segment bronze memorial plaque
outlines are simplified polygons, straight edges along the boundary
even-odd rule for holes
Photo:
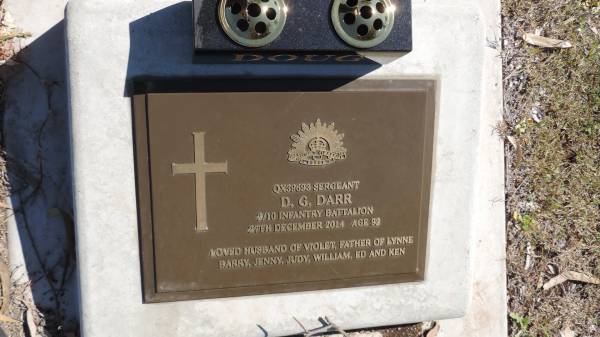
[[[361,286],[423,280],[424,276],[431,177],[436,95],[436,80],[358,80],[331,91],[270,91],[251,90],[223,92],[151,93],[134,96],[134,123],[144,298],[145,302],[155,302]]]

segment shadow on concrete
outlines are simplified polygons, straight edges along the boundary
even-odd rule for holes
[[[16,230],[10,240],[14,247],[10,250],[12,264],[21,265],[12,272],[19,282],[31,282],[31,290],[36,307],[43,313],[48,333],[52,336],[62,336],[69,332],[78,332],[77,286],[76,279],[74,226],[72,218],[72,184],[70,170],[70,152],[65,55],[64,22],[61,21],[31,43],[0,68],[0,77],[6,86],[0,104],[1,131],[2,136],[0,146],[6,151],[8,178]],[[15,247],[14,242],[20,242],[21,248]]]
[[[304,62],[302,56],[274,55],[265,55],[259,59],[252,54],[236,57],[231,54],[223,54],[213,53],[200,55],[194,53],[193,38],[192,2],[184,1],[168,6],[129,23],[130,41],[130,50],[127,69],[127,81],[124,85],[124,96],[130,96],[134,93],[132,83],[150,78],[154,80],[186,81],[188,88],[178,88],[185,91],[204,91],[205,86],[194,86],[195,81],[205,81],[220,78],[233,78],[248,82],[255,82],[257,78],[270,79],[292,78],[296,79],[320,77],[335,78],[339,81],[330,81],[331,86],[318,90],[333,90],[383,66],[369,59],[359,57],[355,55],[347,55],[340,62],[331,57],[325,62]],[[216,22],[214,30],[221,30]],[[256,53],[257,49],[248,49],[252,53]],[[220,92],[228,88],[218,88]],[[168,91],[173,91],[169,88],[164,89]]]

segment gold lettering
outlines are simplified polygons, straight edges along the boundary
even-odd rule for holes
[[[325,210],[325,217],[336,217],[349,216],[372,215],[374,212],[374,206],[363,206],[361,207],[342,208],[328,209]]]
[[[316,262],[332,262],[340,260],[347,260],[352,259],[352,255],[348,252],[344,252],[333,252],[325,253],[313,254],[313,257]]]
[[[337,62],[358,62],[364,59],[365,57],[361,55],[357,54],[351,54],[335,57],[335,55],[322,55],[310,54],[303,57],[303,61],[308,62],[325,62],[333,59]],[[264,55],[245,53],[238,53],[234,55],[234,62],[253,62],[260,61],[264,59]],[[279,62],[289,62],[298,59],[298,55],[288,54],[279,54],[277,55],[272,55],[268,57],[268,61]]]
[[[326,61],[332,58],[333,57],[335,57],[335,55],[306,55],[304,59],[305,61],[310,62],[321,62]],[[320,59],[318,59],[318,57],[323,57]]]
[[[235,56],[234,61],[238,62],[251,61],[251,62],[263,60],[261,59],[265,58],[261,55],[244,53],[245,54],[235,54]]]
[[[367,254],[367,252],[363,250],[359,250],[355,252],[355,258],[358,259],[362,259],[366,258]]]
[[[273,55],[268,57],[268,60],[276,62],[287,62],[295,60],[299,57],[298,56],[290,54],[279,54],[277,55]],[[284,59],[281,59],[281,57],[284,57]]]
[[[385,249],[378,249],[374,250],[371,250],[369,254],[369,258],[385,257],[387,254],[387,250]]]
[[[352,54],[348,55],[345,55],[337,57],[336,60],[338,62],[356,62],[360,61],[364,59],[364,56],[357,54]]]
[[[216,261],[220,270],[250,268],[258,268],[279,265],[288,265],[309,264],[314,262],[321,263],[332,263],[350,260],[378,259],[383,258],[396,258],[406,255],[406,247],[382,247],[388,244],[403,242],[407,244],[415,241],[413,236],[401,236],[397,237],[381,237],[352,239],[333,241],[300,242],[288,244],[260,245],[255,246],[210,248],[210,258],[237,256],[255,256],[252,260],[248,258],[227,258]],[[373,247],[373,249],[362,249]]]
[[[366,247],[370,247],[371,245],[371,239],[365,238],[367,239],[346,240],[340,240],[339,243],[340,249],[361,248]]]
[[[389,256],[404,256],[406,253],[406,249],[405,247],[402,247],[398,248],[390,248],[389,251]]]
[[[303,246],[306,251],[312,251],[329,250],[333,250],[337,249],[336,242],[332,241],[325,241],[323,242],[314,242],[304,243]]]
[[[331,194],[327,195],[317,194],[317,206],[321,206],[326,205],[324,206],[335,205],[341,205],[352,204],[351,197],[351,193],[346,193],[348,194]]]
[[[287,259],[287,264],[295,264],[310,263],[310,255],[289,255]]]
[[[412,236],[398,236],[396,237],[388,237],[387,240],[387,245],[406,245],[413,244],[414,242],[414,237]]]
[[[315,218],[319,218],[323,216],[323,210],[301,210],[297,211],[280,211],[279,214],[279,218],[283,220],[309,219]]]
[[[227,248],[220,248],[210,249],[210,257],[212,258],[221,257],[234,256],[238,256],[242,254],[242,249],[239,247],[229,247]]]
[[[313,184],[313,191],[326,191],[347,190],[357,190],[360,183],[360,181],[346,181],[344,182],[338,181],[334,182],[319,182]]]
[[[308,201],[308,197],[305,195],[303,195],[299,198],[298,203],[301,207],[309,207],[310,205],[310,203]]]
[[[251,265],[249,259],[229,259],[225,260],[221,260],[217,263],[219,263],[219,269],[236,269],[247,268],[251,267]]]
[[[244,247],[244,255],[258,255],[277,254],[286,253],[288,248],[286,244],[281,244],[279,245],[275,245],[253,246],[248,246]]]
[[[273,265],[285,264],[284,263],[283,257],[279,256],[274,256],[276,257],[259,257],[255,258],[254,266],[257,267]]]
[[[313,191],[317,192],[324,191],[345,191],[358,190],[359,188],[360,181],[356,180],[357,181],[344,181],[326,182],[308,183],[286,184],[274,184],[271,191],[277,194],[289,193],[304,192],[309,192]]]
[[[281,208],[284,208],[293,207],[293,206],[289,197],[281,197]]]

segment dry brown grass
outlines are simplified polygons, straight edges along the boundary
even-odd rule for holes
[[[503,14],[505,97],[505,133],[515,143],[507,148],[507,212],[511,220],[508,225],[508,258],[509,324],[511,336],[559,336],[562,329],[570,327],[580,336],[600,336],[600,286],[588,284],[568,282],[544,292],[540,287],[558,272],[572,270],[600,276],[600,12],[599,1],[536,0],[503,0]],[[537,31],[542,35],[571,41],[575,48],[560,50],[549,50],[527,45],[520,39],[521,33]]]
[[[24,32],[12,26],[11,22],[8,22],[6,14],[7,14],[3,6],[3,2],[4,1],[0,0],[0,61],[3,62],[9,59],[15,55],[16,51],[14,44],[17,39],[29,37],[31,34],[27,32]]]

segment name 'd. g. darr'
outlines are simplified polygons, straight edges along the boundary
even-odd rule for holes
[[[301,207],[310,207],[314,205],[319,206],[349,205],[353,204],[352,203],[352,197],[351,193],[337,193],[333,194],[317,194],[312,200],[306,195],[300,195],[295,203]],[[294,207],[294,203],[290,197],[284,196],[286,197],[281,197],[281,208],[287,208]]]

